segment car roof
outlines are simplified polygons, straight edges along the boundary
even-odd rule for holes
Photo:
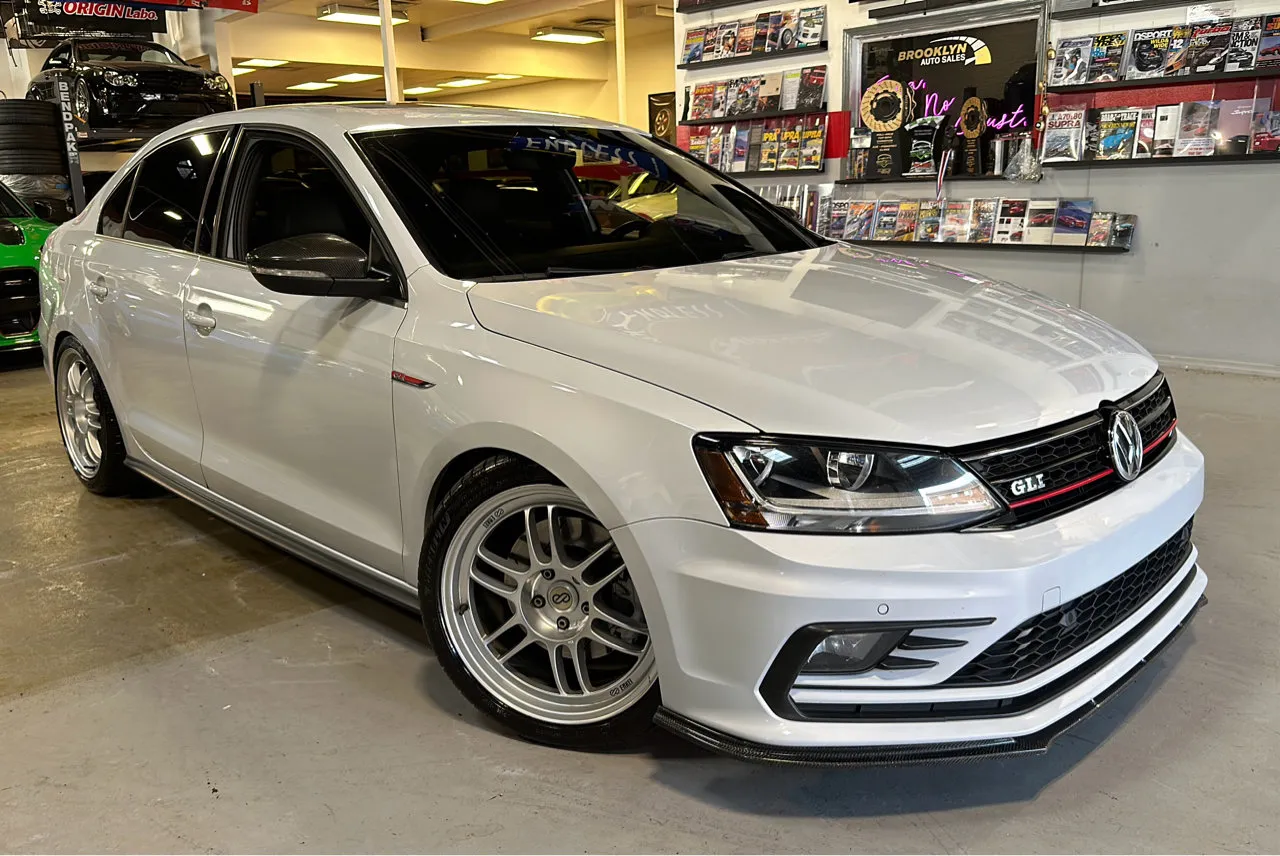
[[[438,127],[546,124],[607,129],[621,129],[627,127],[616,123],[566,114],[522,109],[431,103],[388,104],[383,102],[359,101],[295,104],[241,109],[212,115],[180,126],[179,133],[195,130],[246,124],[272,125],[298,128],[315,133],[338,131],[354,133],[424,127]]]

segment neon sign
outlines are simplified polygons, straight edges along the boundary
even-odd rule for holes
[[[997,118],[988,118],[987,128],[999,130],[1011,130],[1030,126],[1024,111],[1025,105],[1019,104],[1014,111],[1005,113]],[[923,118],[945,118],[957,101],[955,97],[943,99],[938,93],[925,92]],[[913,93],[928,90],[928,81],[923,79],[909,81],[907,85]],[[953,127],[960,127],[962,117],[957,117]],[[890,75],[885,75],[878,82],[889,79]]]

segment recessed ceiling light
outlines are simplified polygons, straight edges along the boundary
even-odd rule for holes
[[[587,44],[605,41],[602,32],[587,30],[580,30],[551,27],[537,29],[531,37],[534,40],[572,44]]]
[[[310,91],[319,90],[336,87],[338,84],[326,82],[305,82],[285,87],[289,90]]]
[[[490,74],[486,76],[488,79],[495,80],[510,80],[519,79],[524,76],[516,74],[496,73],[498,74]]]
[[[417,86],[402,90],[404,95],[423,95],[441,91],[440,87],[430,86]]]
[[[381,20],[377,10],[362,7],[337,4],[330,4],[317,8],[317,19],[323,21],[380,26]],[[392,10],[391,19],[393,25],[408,23],[408,16],[403,12]]]
[[[251,68],[246,68],[234,67],[232,71],[233,76],[239,76],[245,74],[252,73],[257,69]]]
[[[486,84],[488,80],[473,78],[467,78],[456,78],[451,80],[439,82],[438,86],[442,87],[459,88],[468,87]]]
[[[236,64],[240,66],[266,68],[273,68],[288,64],[287,60],[256,58],[241,61]]]
[[[330,82],[337,83],[359,83],[382,78],[381,74],[362,73],[354,72],[326,79]]]

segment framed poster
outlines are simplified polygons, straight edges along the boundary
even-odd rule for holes
[[[1035,126],[1037,83],[1042,74],[1043,34],[1037,3],[1004,5],[1005,16],[988,16],[989,23],[973,26],[973,13],[889,23],[846,31],[847,105],[852,114],[854,128],[872,135],[871,151],[864,157],[866,176],[879,179],[936,175],[941,169],[952,175],[985,175],[997,168],[996,137],[1005,142],[1013,135],[1029,135]]]

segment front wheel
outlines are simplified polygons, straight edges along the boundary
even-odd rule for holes
[[[627,567],[610,535],[578,498],[535,464],[501,455],[474,468],[446,495],[434,519],[420,565],[420,596],[424,621],[432,645],[446,673],[474,705],[528,740],[570,748],[600,750],[635,748],[648,736],[659,700],[655,659],[644,615]]]

